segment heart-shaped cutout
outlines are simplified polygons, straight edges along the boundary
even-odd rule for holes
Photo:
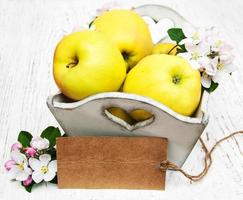
[[[154,115],[149,112],[145,110],[141,109],[135,109],[129,112],[121,108],[117,107],[110,107],[105,110],[105,115],[112,121],[124,127],[128,130],[131,131],[148,125],[152,123],[154,119]]]
[[[167,37],[168,33],[167,35],[168,28],[169,29],[173,27],[174,27],[174,22],[171,20],[167,18],[160,19],[160,20],[156,22],[155,20],[148,16],[143,16],[144,21],[147,23],[150,31],[153,42],[155,44],[159,42],[163,39]]]

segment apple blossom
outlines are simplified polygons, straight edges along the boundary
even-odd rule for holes
[[[11,154],[11,159],[16,163],[14,164],[13,164],[8,172],[10,176],[11,179],[14,179],[20,181],[24,181],[31,175],[32,171],[28,166],[28,162],[26,156],[23,154],[17,151],[12,151]]]
[[[204,30],[197,29],[188,31],[187,29],[183,30],[186,38],[179,43],[180,45],[184,44],[187,51],[186,53],[182,53],[178,54],[180,56],[188,60],[192,67],[200,70],[202,76],[201,81],[203,87],[208,88],[211,86],[211,79],[215,82],[219,82],[222,77],[225,73],[229,73],[233,72],[236,68],[232,63],[234,57],[232,54],[232,46],[227,43],[219,36],[219,32],[216,28],[212,27],[213,28],[208,28]]]
[[[211,28],[208,32],[208,36],[206,39],[206,41],[210,47],[211,51],[208,57],[211,58],[211,64],[217,71],[218,72],[213,75],[208,74],[210,73],[206,73],[212,77],[210,78],[212,79],[208,78],[204,76],[202,77],[205,85],[206,83],[207,85],[211,84],[211,79],[214,81],[215,82],[219,82],[226,73],[228,74],[231,73],[237,69],[233,63],[234,55],[233,57],[232,51],[233,47],[227,43],[222,39],[219,38],[218,32],[215,28]]]
[[[194,69],[199,69],[200,68],[199,61],[198,63],[199,56],[197,59],[193,58],[192,54],[190,53],[180,53],[176,55],[179,56],[187,60]]]
[[[41,136],[45,135],[45,138],[39,137],[34,138],[29,132],[23,131],[20,132],[18,138],[19,141],[12,145],[10,155],[10,159],[4,163],[4,167],[10,179],[20,182],[22,186],[27,190],[25,191],[31,192],[32,187],[43,180],[47,181],[51,181],[56,176],[57,168],[57,160],[50,161],[56,157],[56,147],[52,144],[51,146],[49,141],[51,141],[57,137],[61,136],[60,130],[56,127],[50,126],[45,129],[41,134]],[[52,154],[44,154],[49,151]]]
[[[18,151],[22,148],[22,144],[18,142],[14,143],[11,147],[11,151]]]
[[[186,53],[179,53],[178,56],[180,56],[188,60],[188,61],[194,69],[198,69],[202,68],[203,65],[204,69],[206,66],[210,64],[209,57],[208,59],[207,55],[209,51],[209,50],[208,46],[207,46],[202,43],[195,45],[188,44],[190,45],[185,44],[187,51]]]
[[[35,182],[35,183],[39,183],[44,180],[45,181],[47,182],[52,180],[56,175],[57,167],[57,161],[55,160],[51,161],[51,156],[48,154],[42,154],[44,155],[40,155],[39,159],[34,158],[30,158],[29,161],[29,163],[31,167],[34,171],[33,172],[32,177]]]
[[[49,148],[49,140],[45,139],[47,138],[35,137],[37,138],[33,138],[30,143],[31,147],[32,147],[38,150],[41,150]]]
[[[183,32],[186,38],[182,40],[179,44],[181,45],[185,44],[190,45],[196,45],[200,43],[200,42],[204,40],[205,36],[206,36],[205,33],[204,29],[200,28],[195,28],[197,29],[191,28],[186,28],[182,30],[184,31]]]

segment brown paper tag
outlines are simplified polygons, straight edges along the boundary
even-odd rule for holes
[[[161,161],[166,160],[167,150],[167,139],[163,138],[147,137],[61,137],[57,139],[57,153],[58,175],[58,184],[59,188],[81,188],[124,189],[154,189],[163,190],[165,186],[165,172],[162,172],[159,168]]]

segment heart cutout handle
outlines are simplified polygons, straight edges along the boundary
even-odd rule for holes
[[[174,23],[171,19],[165,18],[161,19],[158,21],[156,21],[152,18],[148,16],[144,16],[141,18],[143,18],[146,24],[147,24],[151,34],[152,39],[154,44],[156,44],[163,40],[164,39],[169,35],[167,33],[168,29],[169,29],[174,27]]]
[[[147,126],[151,124],[154,120],[154,115],[147,111],[143,109],[135,109],[129,112],[121,108],[117,107],[110,107],[105,109],[104,113],[107,118],[117,124],[125,128],[129,131],[133,131],[133,130]]]

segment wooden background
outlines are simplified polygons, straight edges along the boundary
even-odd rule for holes
[[[48,125],[58,125],[46,106],[46,99],[49,94],[55,93],[57,89],[52,77],[52,57],[55,46],[64,34],[70,33],[73,29],[88,21],[88,16],[105,3],[115,1],[49,0],[0,0],[0,196],[1,200],[12,199],[73,199],[113,199],[185,199],[189,200],[196,199],[231,199],[238,200],[243,199],[243,136],[236,137],[225,142],[213,154],[214,163],[205,179],[197,183],[192,183],[176,172],[167,172],[166,191],[106,190],[58,190],[55,185],[43,185],[35,188],[31,194],[27,193],[18,183],[8,181],[3,166],[5,160],[9,158],[10,145],[16,140],[17,135],[20,130],[27,130],[37,135]],[[212,25],[217,26],[234,46],[236,58],[239,69],[230,77],[226,77],[216,92],[211,95],[209,106],[210,112],[210,124],[202,136],[209,148],[217,140],[233,131],[243,129],[243,70],[241,57],[243,50],[243,0],[203,0],[149,0],[119,1],[123,5],[138,5],[152,3],[166,5],[176,10],[197,26]],[[203,153],[199,144],[197,144],[183,167],[187,172],[196,173],[201,170]]]

